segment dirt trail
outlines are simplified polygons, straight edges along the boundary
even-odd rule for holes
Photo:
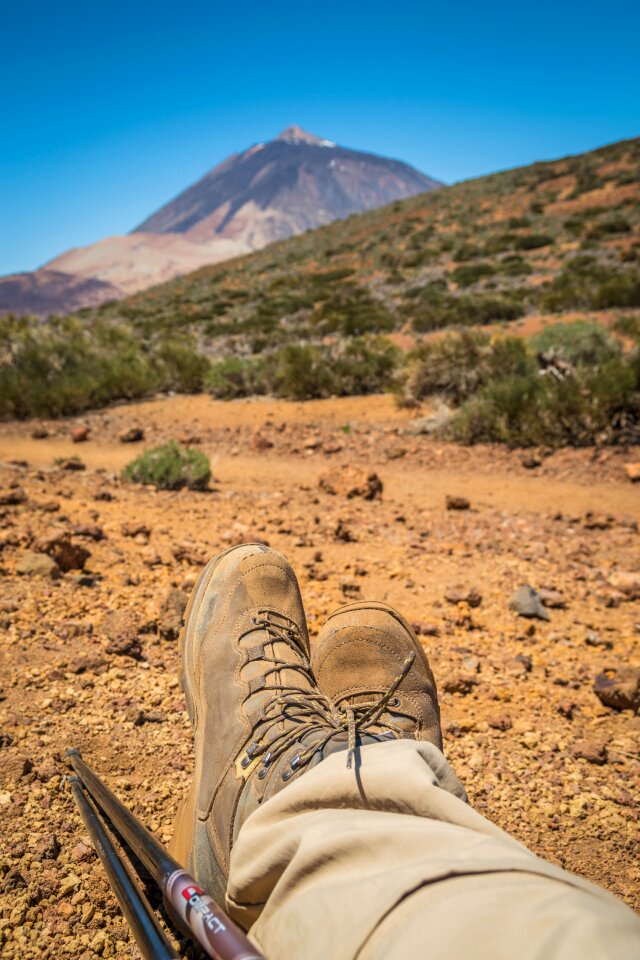
[[[409,433],[416,411],[398,411],[388,397],[300,404],[266,401],[219,404],[202,397],[174,397],[110,408],[73,420],[0,426],[0,492],[16,502],[2,504],[0,652],[2,659],[0,782],[0,813],[8,840],[0,865],[2,957],[138,957],[67,795],[63,747],[74,742],[151,827],[168,840],[177,801],[186,792],[192,755],[190,734],[176,677],[175,602],[192,588],[204,559],[231,543],[260,538],[289,556],[299,576],[312,632],[335,606],[355,598],[388,599],[418,625],[439,683],[447,753],[478,809],[542,855],[594,880],[640,909],[640,872],[637,859],[640,717],[602,705],[592,688],[597,675],[640,665],[638,603],[618,588],[621,574],[640,577],[640,488],[625,479],[623,467],[634,451],[508,451],[497,447],[461,448]],[[209,493],[163,492],[122,484],[118,470],[144,448],[174,438],[190,441],[211,456],[214,476]],[[27,551],[49,549],[59,535],[91,556],[56,580],[17,573]],[[382,500],[332,496],[319,487],[319,476],[347,465],[365,475],[375,469],[384,483]],[[550,622],[520,619],[508,606],[514,590],[523,582],[548,591]],[[80,456],[87,469],[76,473],[53,465],[55,457]],[[121,444],[119,434],[135,425],[145,428],[141,444]],[[88,442],[71,444],[69,430],[81,423],[91,428]],[[469,510],[445,510],[446,495],[468,497]],[[35,426],[46,438],[31,438]]]

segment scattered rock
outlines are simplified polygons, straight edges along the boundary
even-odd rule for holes
[[[250,440],[249,445],[252,449],[259,452],[271,449],[274,445],[272,441],[259,432],[253,434]]]
[[[473,587],[469,587],[458,585],[453,585],[446,588],[444,596],[447,601],[454,604],[463,603],[467,603],[470,607],[475,608],[479,607],[482,602],[482,596],[477,589]]]
[[[438,637],[440,633],[440,630],[437,624],[424,621],[413,621],[411,625],[416,635],[423,636]]]
[[[559,714],[568,720],[572,720],[577,706],[576,702],[572,700],[564,700],[559,703],[557,709]]]
[[[70,434],[71,439],[73,443],[78,443],[87,441],[89,437],[90,431],[87,426],[81,425],[82,426],[77,426],[71,429]]]
[[[504,731],[511,729],[513,725],[511,717],[507,715],[496,717],[492,717],[488,719],[488,726],[493,729]]]
[[[636,713],[640,712],[640,667],[623,666],[619,668],[607,670],[596,677],[593,687],[594,692],[603,704],[616,710],[632,710]]]
[[[357,542],[357,539],[350,529],[342,519],[339,519],[334,532],[334,538],[346,542]]]
[[[54,559],[44,553],[29,551],[24,551],[17,565],[17,573],[26,576],[39,576],[48,577],[55,579],[61,577],[61,571]]]
[[[50,536],[41,538],[36,543],[36,548],[52,558],[63,572],[71,570],[82,570],[91,555],[89,550],[72,540],[70,534],[66,532],[61,532]]]
[[[129,428],[119,435],[119,441],[122,443],[136,443],[144,440],[144,431],[142,428],[134,426]]]
[[[577,742],[571,745],[570,750],[572,756],[576,758],[584,759],[591,763],[598,765],[604,765],[607,761],[607,746],[605,741],[592,741],[586,740]]]
[[[74,456],[67,458],[60,458],[55,461],[56,465],[60,468],[67,471],[82,471],[86,470],[86,466],[82,460],[78,457]]]
[[[141,656],[140,625],[129,611],[116,611],[107,614],[102,624],[102,632],[108,642],[105,652],[119,655],[126,655],[139,660]]]
[[[471,505],[469,500],[463,496],[447,495],[445,501],[447,510],[451,510],[460,511],[469,510]]]
[[[73,535],[84,537],[96,541],[101,541],[105,539],[105,534],[103,528],[96,524],[76,524],[73,528]]]
[[[377,473],[348,465],[339,468],[335,468],[322,474],[319,479],[319,487],[329,494],[343,496],[347,498],[361,497],[367,500],[381,499],[383,489],[383,484]]]
[[[542,460],[539,456],[535,455],[530,455],[525,457],[521,460],[522,466],[526,469],[536,469],[542,465]]]
[[[590,646],[609,650],[613,649],[613,642],[610,640],[601,638],[597,632],[593,631],[588,631],[585,637],[585,643]]]
[[[624,469],[626,477],[632,482],[636,482],[640,481],[640,462],[635,462],[633,463],[628,463],[624,465]]]
[[[32,430],[30,435],[32,439],[46,439],[49,435],[49,431],[43,426],[37,426]]]
[[[21,486],[16,486],[0,492],[0,505],[5,506],[13,506],[25,503],[28,499],[27,495]]]
[[[516,676],[523,676],[530,672],[532,668],[532,661],[531,657],[525,654],[519,654],[516,656],[508,660],[505,665],[508,672]]]
[[[548,589],[542,588],[538,591],[538,595],[545,608],[553,609],[566,609],[567,605],[566,601],[560,592],[554,589]]]
[[[537,591],[529,585],[525,584],[520,586],[515,592],[509,603],[509,608],[513,610],[521,616],[528,618],[534,618],[549,621],[550,617]]]
[[[361,591],[361,586],[356,580],[348,578],[341,578],[340,585],[341,590],[344,596],[349,597],[356,597],[360,595]]]
[[[584,517],[583,524],[584,528],[590,530],[605,530],[610,529],[613,525],[615,518],[609,515],[598,514],[590,512],[587,512]]]
[[[184,614],[188,601],[186,594],[182,590],[172,589],[165,597],[160,608],[159,617],[159,633],[165,640],[172,641],[177,639],[182,627]]]
[[[640,599],[640,572],[617,571],[608,577],[608,584],[623,595],[627,600],[635,600]]]
[[[469,676],[459,675],[450,678],[445,681],[443,687],[444,691],[448,693],[466,695],[472,692],[479,682],[475,676]]]

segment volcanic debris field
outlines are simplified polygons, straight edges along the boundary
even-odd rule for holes
[[[627,465],[638,458],[631,449],[511,451],[503,447],[460,447],[413,433],[414,412],[398,410],[387,396],[300,403],[264,400],[222,403],[197,395],[119,406],[77,420],[4,424],[0,429],[1,600],[0,807],[2,826],[0,957],[34,958],[140,956],[69,796],[65,748],[74,745],[145,823],[165,842],[170,839],[175,808],[187,790],[192,764],[191,734],[177,677],[179,629],[184,602],[207,558],[232,544],[259,539],[288,555],[299,577],[312,633],[335,607],[355,599],[383,599],[396,606],[415,624],[438,679],[446,753],[476,808],[539,854],[608,888],[636,910],[640,908],[638,849],[640,610],[639,499]],[[207,492],[169,492],[123,483],[119,470],[143,449],[171,439],[177,439],[210,455],[214,474]],[[509,603],[523,584],[536,589],[544,618],[521,616]],[[138,427],[145,433],[141,443],[123,443],[118,439]],[[80,426],[88,439],[72,445],[69,435]]]

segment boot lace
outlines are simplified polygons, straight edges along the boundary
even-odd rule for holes
[[[296,753],[281,775],[283,780],[288,781],[295,771],[303,767],[338,734],[347,732],[347,767],[351,769],[356,748],[358,734],[373,726],[383,727],[393,733],[402,735],[402,729],[388,718],[382,716],[388,708],[400,706],[393,696],[415,661],[415,654],[411,653],[404,662],[398,675],[383,695],[375,699],[353,705],[347,701],[333,702],[319,692],[290,683],[283,684],[279,676],[267,689],[275,694],[264,708],[254,725],[254,738],[246,748],[239,764],[245,771],[259,763],[258,779],[264,779],[270,766],[296,743],[307,742],[306,748]],[[276,611],[261,608],[252,619],[252,626],[242,637],[256,631],[265,631],[272,641],[284,642],[296,655],[296,661],[290,662],[267,654],[261,645],[249,659],[258,659],[271,665],[264,672],[264,677],[280,674],[282,670],[299,672],[311,686],[315,686],[309,663],[301,651],[302,644],[300,631],[296,622]],[[288,721],[279,732],[275,729],[284,721]],[[319,734],[309,741],[311,734]]]

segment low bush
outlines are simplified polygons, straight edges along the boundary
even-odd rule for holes
[[[123,479],[130,482],[152,485],[158,489],[175,490],[185,487],[196,490],[206,490],[211,475],[209,459],[204,453],[180,446],[177,442],[171,441],[166,444],[145,452],[126,466],[122,472]]]
[[[501,337],[493,340],[486,334],[469,331],[462,331],[422,345],[409,354],[405,368],[399,374],[397,391],[404,402],[419,402],[432,395],[439,395],[457,406],[493,378],[514,374],[526,375],[538,368],[535,361],[528,351],[524,341],[513,337]]]
[[[514,247],[519,250],[532,250],[553,244],[554,240],[551,236],[544,234],[525,234],[515,238],[514,243]]]
[[[227,400],[254,395],[260,395],[269,392],[265,361],[260,357],[241,358],[234,355],[212,364],[205,384],[207,391],[217,398]]]
[[[593,369],[583,367],[573,376],[561,380],[537,374],[507,376],[487,384],[466,402],[450,427],[452,437],[464,443],[499,442],[522,447],[540,444],[555,446],[569,445],[582,446],[598,443],[640,443],[640,364],[636,357],[628,361],[618,356]]]
[[[492,322],[513,320],[524,313],[523,305],[514,293],[490,294],[486,293],[457,295],[448,293],[446,289],[436,283],[432,283],[424,287],[421,295],[405,306],[405,312],[412,321],[415,331],[427,331],[458,326],[485,325]]]
[[[459,286],[466,287],[471,285],[483,278],[493,275],[496,271],[493,265],[483,261],[464,264],[455,268],[450,275],[451,279],[456,282]]]
[[[600,309],[619,307],[624,308],[640,306],[640,271],[632,269],[620,271],[588,254],[582,254],[572,258],[558,275],[542,290],[541,305],[545,310],[556,311],[575,308]]]
[[[538,353],[546,353],[550,351],[559,354],[566,360],[575,365],[594,365],[603,363],[620,354],[620,347],[604,327],[590,321],[577,321],[573,323],[561,323],[550,326],[531,339],[531,347]]]

